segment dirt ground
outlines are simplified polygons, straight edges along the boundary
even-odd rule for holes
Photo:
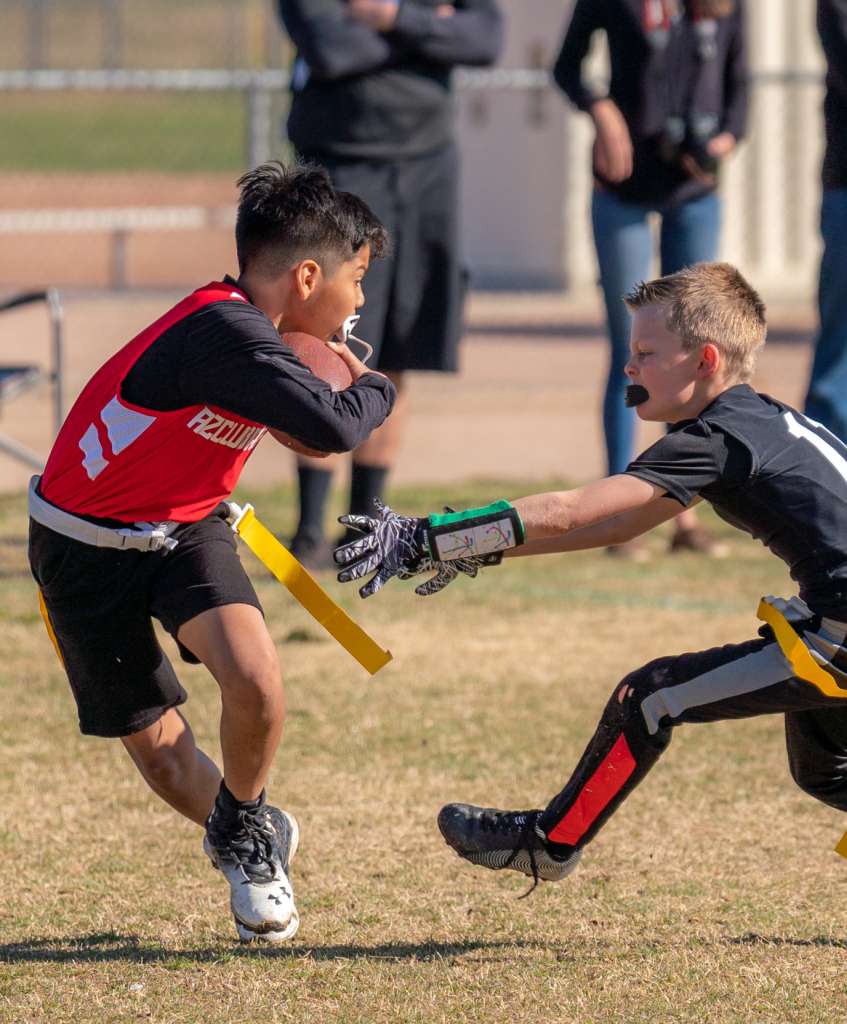
[[[413,374],[411,420],[394,479],[406,483],[488,478],[531,480],[558,478],[585,480],[604,472],[599,405],[607,353],[597,305],[577,305],[557,295],[513,294],[476,294],[471,298],[461,372],[454,376]],[[181,297],[178,293],[140,292],[65,295],[66,399],[69,404],[94,370],[121,345]],[[813,325],[811,310],[774,310],[770,341],[761,359],[756,386],[794,404],[803,402]],[[46,309],[34,305],[0,316],[0,362],[47,363],[49,338]],[[49,448],[53,426],[49,395],[45,385],[0,408],[0,430],[45,456]],[[289,479],[293,462],[291,455],[266,438],[252,457],[242,479],[253,486]],[[31,471],[0,452],[0,491],[23,490]],[[641,442],[657,437],[658,427],[641,425]]]

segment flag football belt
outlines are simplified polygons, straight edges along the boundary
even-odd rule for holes
[[[795,627],[801,623],[808,624],[814,617],[810,609],[798,598],[784,599],[768,596],[761,599],[756,616],[770,626],[781,649],[797,677],[816,686],[825,696],[847,699],[847,676],[828,662],[825,669],[818,661]]]
[[[107,527],[93,523],[72,514],[48,502],[36,492],[41,478],[36,475],[31,478],[29,487],[28,504],[29,515],[33,520],[57,533],[88,545],[101,548],[126,549],[145,551],[171,550],[179,543],[169,535],[181,524],[175,522],[139,523],[132,527],[118,528]]]
[[[813,684],[827,696],[845,699],[847,695],[847,677],[831,665],[826,670],[818,662],[792,623],[810,620],[811,610],[797,598],[787,600],[771,597],[762,597],[756,616],[770,626],[781,649],[797,677]],[[847,833],[845,833],[834,848],[836,853],[847,859]],[[843,681],[841,686],[837,679]]]
[[[275,577],[310,614],[372,675],[393,658],[390,651],[384,650],[334,601],[287,548],[258,520],[251,505],[240,506],[234,502],[228,502],[230,524],[233,530]]]

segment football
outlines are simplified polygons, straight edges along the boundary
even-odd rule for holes
[[[330,385],[333,391],[344,390],[352,384],[352,376],[345,361],[321,339],[303,332],[286,332],[281,335],[282,340],[311,371]]]
[[[344,360],[318,337],[302,332],[286,332],[281,334],[281,339],[312,372],[330,385],[333,391],[345,390],[352,382],[352,376]],[[277,441],[297,454],[319,458],[326,458],[328,453],[310,449],[299,441],[284,432],[270,428],[269,432]]]

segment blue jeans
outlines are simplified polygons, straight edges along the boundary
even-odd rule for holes
[[[608,376],[603,405],[603,419],[609,475],[622,472],[632,459],[635,422],[635,412],[625,406],[625,366],[628,359],[631,317],[622,297],[639,282],[651,278],[653,244],[648,217],[654,211],[661,215],[660,258],[662,276],[696,262],[715,260],[717,252],[721,213],[720,199],[713,193],[675,206],[655,207],[623,201],[610,192],[595,189],[592,202],[592,222],[606,312],[611,349]]]
[[[820,323],[805,408],[806,414],[823,424],[841,439],[847,438],[847,189],[824,190],[821,211],[821,231],[824,247],[820,270],[818,294]]]

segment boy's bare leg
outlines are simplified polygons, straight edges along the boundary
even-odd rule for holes
[[[211,810],[220,786],[221,776],[217,767],[205,753],[197,747],[189,724],[177,709],[172,708],[150,727],[121,739],[133,761],[152,790],[172,807],[190,820],[202,826]]]
[[[178,639],[207,666],[220,687],[222,703],[220,730],[224,780],[229,791],[239,801],[253,801],[262,793],[282,732],[285,709],[280,667],[276,651],[260,611],[251,605],[232,604],[203,612],[183,625],[178,632]]]
[[[220,729],[224,776],[207,822],[203,848],[214,866],[223,873],[230,887],[230,903],[239,937],[245,941],[285,942],[297,932],[299,919],[288,874],[290,861],[297,849],[299,830],[294,816],[264,801],[264,787],[280,739],[285,711],[279,661],[261,612],[251,605],[234,604],[205,611],[181,626],[177,638],[207,666],[220,686],[222,707]]]

